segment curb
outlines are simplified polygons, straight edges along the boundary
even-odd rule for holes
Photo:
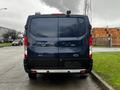
[[[1,48],[5,46],[0,46],[0,48]]]
[[[6,47],[10,47],[8,46],[0,46],[0,48]]]
[[[91,75],[93,80],[99,85],[101,85],[99,86],[103,89],[101,90],[116,90],[112,88],[114,87],[112,87],[107,83],[97,74],[93,71],[92,70]]]

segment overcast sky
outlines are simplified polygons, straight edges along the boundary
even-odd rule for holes
[[[41,12],[42,14],[64,12],[69,9],[72,10],[72,13],[78,13],[76,14],[83,13],[83,4],[82,4],[84,0],[0,0],[0,8],[8,8],[8,10],[1,10],[0,13],[0,26],[4,26],[10,28],[15,29],[19,31],[24,31],[24,26],[28,15],[33,14],[36,12]],[[92,0],[92,26],[95,27],[107,26],[107,25],[111,27],[120,27],[120,14],[119,10],[120,6],[120,0]]]

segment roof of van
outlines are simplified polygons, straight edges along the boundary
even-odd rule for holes
[[[86,15],[79,15],[75,14],[77,15],[73,14],[68,15],[64,14],[36,14],[34,15],[30,15],[28,16],[32,18],[37,17],[81,17],[88,18],[88,16]]]
[[[81,15],[75,14],[77,15],[72,14],[68,15],[64,14],[37,14],[33,15],[29,15],[28,17],[27,22],[28,24],[32,19],[37,18],[62,18],[69,17],[73,18],[71,17],[76,18],[84,18],[86,22],[86,23],[90,24],[89,19],[87,15]]]

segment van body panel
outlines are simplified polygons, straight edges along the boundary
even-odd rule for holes
[[[56,15],[58,16],[52,15],[37,15],[39,16],[34,15],[33,16],[29,16],[28,19],[26,26],[25,34],[28,38],[28,42],[29,44],[27,48],[28,56],[27,60],[24,60],[24,64],[25,70],[26,72],[30,72],[31,69],[86,69],[90,71],[91,71],[92,65],[92,59],[89,58],[89,39],[91,30],[90,28],[90,24],[87,16],[77,15],[70,15],[69,17],[65,15]]]
[[[29,39],[28,43],[29,41],[28,52],[28,58],[35,60],[34,59],[44,60],[49,59],[54,60],[54,58],[57,62],[58,58],[58,47],[56,45],[58,41],[58,36],[57,38],[58,31],[57,27],[58,28],[57,24],[58,26],[57,22],[58,24],[58,19],[56,18],[52,19],[54,18],[33,18],[35,19],[31,19],[30,28],[30,30],[28,32],[28,39],[29,37],[28,41]]]

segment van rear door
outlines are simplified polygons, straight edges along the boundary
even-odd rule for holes
[[[60,59],[64,61],[65,60],[78,60],[82,59],[81,60],[85,58],[88,58],[89,54],[89,48],[88,39],[90,31],[87,25],[87,23],[83,17],[66,17],[62,18],[59,18],[59,55]]]
[[[57,66],[58,62],[58,49],[57,45],[58,41],[58,18],[48,17],[40,17],[38,18],[39,17],[31,19],[29,27],[29,31],[27,33],[29,42],[28,51],[28,58],[32,61],[30,61],[33,66],[37,66],[40,68],[44,68],[43,69]],[[36,68],[38,67],[34,67]]]

